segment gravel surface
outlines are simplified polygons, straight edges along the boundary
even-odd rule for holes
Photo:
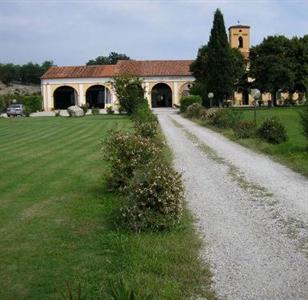
[[[181,117],[171,110],[156,110],[161,126],[174,153],[175,168],[183,174],[188,205],[195,217],[197,229],[206,242],[201,254],[204,260],[211,265],[213,273],[213,288],[220,299],[308,299],[308,180],[300,175],[262,155],[245,148],[212,131]]]

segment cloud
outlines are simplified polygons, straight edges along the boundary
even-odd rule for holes
[[[0,2],[0,62],[7,62],[24,63],[30,60],[40,62],[46,59],[52,59],[56,64],[67,65],[84,64],[87,60],[100,55],[107,55],[112,51],[124,53],[135,59],[172,59],[191,58],[195,57],[198,47],[208,41],[209,35],[213,20],[213,13],[218,6],[224,14],[226,27],[236,24],[239,19],[242,24],[251,25],[251,44],[258,44],[266,35],[283,34],[289,36],[305,34],[308,27],[308,21],[305,14],[308,9],[308,1],[290,1],[286,0],[274,1],[252,0],[207,1],[203,0],[174,0],[156,1],[152,0],[76,1],[42,1],[12,1]]]

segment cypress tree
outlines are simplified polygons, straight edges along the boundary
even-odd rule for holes
[[[207,58],[205,66],[206,74],[205,83],[207,87],[207,90],[213,92],[216,104],[221,104],[224,99],[231,95],[234,87],[235,77],[233,66],[233,59],[226,32],[225,28],[223,15],[219,9],[217,9],[214,16],[213,26],[211,32],[207,50]]]

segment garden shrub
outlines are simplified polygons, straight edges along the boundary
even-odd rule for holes
[[[81,105],[81,107],[84,113],[85,116],[88,111],[89,105],[88,104],[85,104]]]
[[[265,120],[258,129],[257,133],[259,137],[267,142],[274,144],[278,144],[286,141],[287,139],[287,132],[285,127],[277,118],[273,117],[272,117]]]
[[[303,110],[300,114],[302,129],[303,127],[303,132],[307,140],[308,138],[308,105],[305,105],[304,109]]]
[[[42,96],[38,95],[32,95],[30,96],[24,96],[22,101],[26,109],[29,113],[40,111],[42,110]]]
[[[134,121],[147,122],[157,120],[157,119],[154,115],[150,109],[147,101],[143,101],[136,106],[134,111],[131,116]]]
[[[149,139],[141,136],[135,133],[126,133],[114,131],[111,131],[107,139],[104,144],[103,151],[105,159],[111,163],[111,172],[108,181],[110,189],[122,188],[127,185],[128,181],[132,178],[134,171],[141,166],[146,165],[152,160],[158,160],[161,156],[161,151],[160,147]]]
[[[199,118],[200,116],[201,111],[204,109],[202,105],[199,103],[194,103],[187,107],[189,108],[186,109],[186,113],[185,115],[189,118]]]
[[[154,120],[154,121],[143,122],[137,121],[135,122],[134,126],[136,130],[137,134],[141,135],[142,137],[149,138],[153,138],[157,135],[158,127],[158,122]]]
[[[142,80],[136,76],[131,74],[121,74],[113,77],[113,86],[115,90],[119,103],[123,110],[129,115],[133,114],[137,106],[141,103],[146,101],[147,102],[144,98],[144,90],[142,87]]]
[[[179,222],[183,209],[184,191],[181,179],[181,175],[173,170],[171,166],[162,161],[158,162],[153,162],[149,165],[136,170],[126,189],[127,191],[127,206],[122,209],[122,216],[125,223],[133,231],[138,232],[146,230],[159,231],[167,229],[175,225]]]
[[[205,121],[207,118],[207,108],[206,110],[203,106],[203,108],[200,112],[199,114],[199,118],[203,121]]]
[[[98,115],[99,113],[99,108],[92,108],[91,111],[92,111],[92,115]]]
[[[234,133],[237,138],[245,139],[247,138],[251,138],[255,136],[256,127],[254,122],[249,120],[243,120],[239,122],[233,127],[233,129]]]
[[[114,112],[113,108],[111,104],[107,105],[106,108],[107,114],[114,114]]]
[[[230,109],[216,108],[212,108],[208,110],[206,116],[208,123],[217,127],[222,128],[228,128],[228,127],[232,128],[241,120],[242,116],[242,112],[236,110]]]
[[[185,113],[188,107],[193,104],[196,103],[202,104],[202,100],[200,96],[198,95],[188,95],[190,96],[185,96],[180,99],[180,111],[181,113]]]

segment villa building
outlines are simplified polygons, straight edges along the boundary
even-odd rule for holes
[[[143,61],[131,60],[122,60],[113,65],[81,66],[59,67],[52,66],[41,78],[41,86],[44,110],[49,111],[55,109],[65,109],[72,105],[77,105],[81,106],[87,104],[92,107],[104,108],[106,104],[111,104],[116,105],[117,99],[112,83],[113,76],[127,73],[137,75],[142,80],[145,97],[148,101],[150,107],[171,107],[178,104],[181,97],[188,94],[194,79],[190,71],[190,65],[193,60],[147,60]],[[239,49],[247,61],[248,61],[250,45],[250,26],[237,25],[229,27],[229,42],[231,47],[235,47]],[[238,105],[250,105],[254,99],[246,92],[234,92],[233,104]],[[266,100],[271,96],[264,94],[262,99]]]

